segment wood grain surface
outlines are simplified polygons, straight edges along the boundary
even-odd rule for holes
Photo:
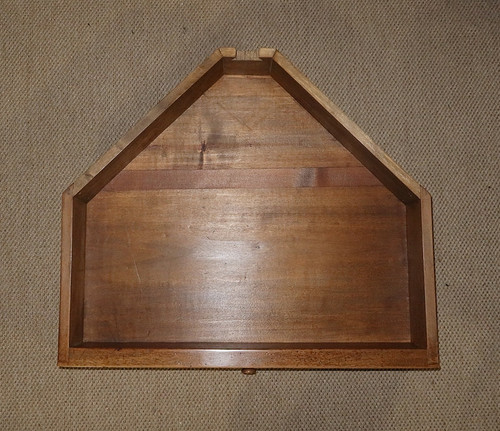
[[[212,54],[87,171],[63,195],[59,365],[81,367],[209,367],[242,368],[249,374],[258,368],[439,368],[430,196],[274,48],[247,53],[223,47]]]
[[[87,220],[84,328],[84,342],[184,342],[255,343],[410,342],[405,206],[270,77],[224,76],[87,204]]]
[[[314,342],[385,342],[410,340],[404,206],[383,187],[351,188],[335,187],[297,189],[197,189],[101,193],[88,206],[84,341],[119,341]]]

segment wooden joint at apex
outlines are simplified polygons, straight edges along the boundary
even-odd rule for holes
[[[276,52],[276,49],[272,48],[261,48],[258,50],[258,54],[259,58],[273,58]]]
[[[277,49],[271,48],[261,48],[254,50],[238,50],[233,47],[222,47],[218,49],[223,57],[237,60],[242,61],[256,61],[267,58],[273,58],[273,57]]]
[[[222,56],[228,58],[235,58],[237,54],[237,52],[236,48],[232,47],[220,47],[219,50]]]

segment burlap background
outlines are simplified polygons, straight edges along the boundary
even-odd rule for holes
[[[5,0],[0,3],[0,344],[0,428],[8,430],[49,429],[198,429],[202,430],[269,429],[344,429],[419,430],[498,429],[499,264],[500,8],[498,1],[395,1],[389,2],[239,1],[25,1]],[[262,46],[277,47],[434,196],[437,287],[442,370],[434,372],[402,371],[370,372],[324,371],[267,371],[248,377],[238,371],[100,370],[65,370],[56,368],[59,287],[60,193],[166,93],[219,45],[250,49]]]

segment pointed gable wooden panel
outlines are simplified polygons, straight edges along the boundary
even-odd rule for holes
[[[287,368],[434,368],[438,366],[430,209],[430,196],[373,143],[278,52],[269,48],[247,53],[221,47],[199,67],[74,184],[63,195],[63,241],[59,365],[68,366]]]

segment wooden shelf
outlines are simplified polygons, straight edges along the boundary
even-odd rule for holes
[[[269,48],[253,52],[239,52],[232,48],[220,48],[206,60],[82,176],[63,193],[63,205],[59,366],[73,367],[242,368],[247,375],[259,368],[439,368],[438,353],[430,196],[278,52]]]

